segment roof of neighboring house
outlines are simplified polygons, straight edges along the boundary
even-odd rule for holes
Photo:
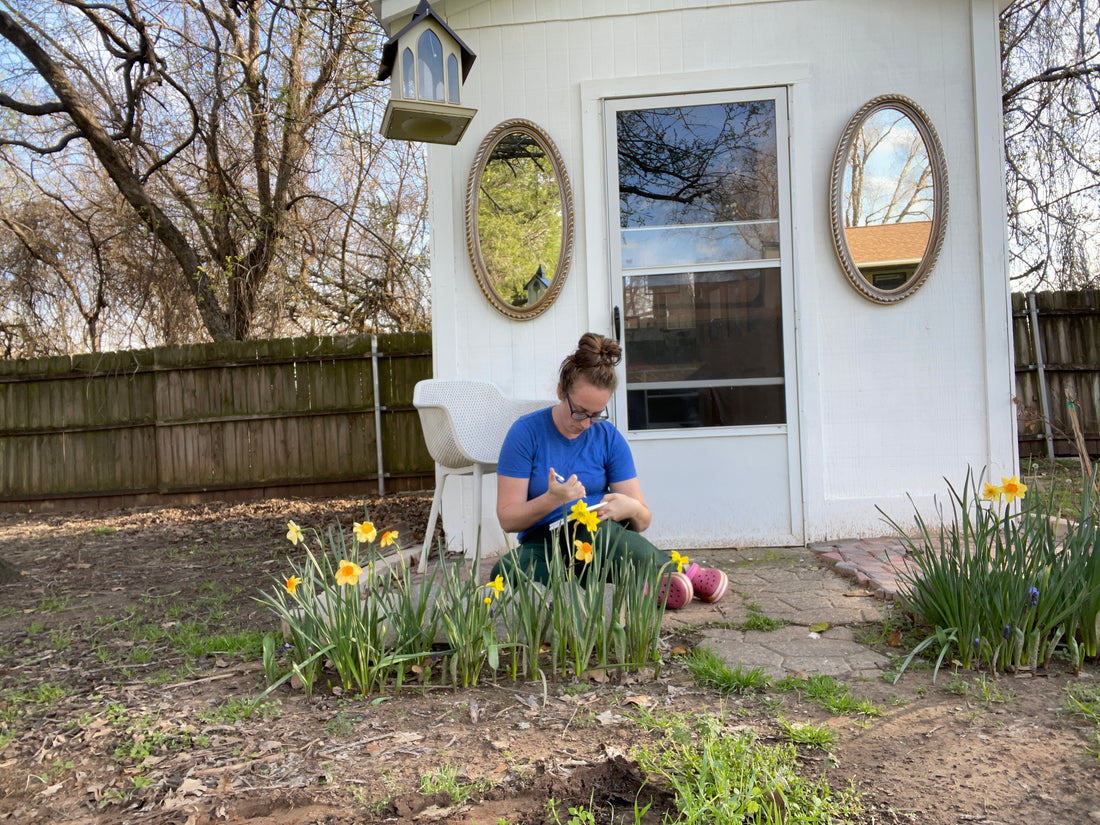
[[[849,249],[854,262],[858,267],[919,262],[927,248],[932,222],[928,221],[913,221],[909,222],[867,226],[847,227],[845,233]]]

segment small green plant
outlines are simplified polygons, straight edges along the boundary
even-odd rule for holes
[[[446,765],[422,775],[420,779],[419,792],[426,795],[430,794],[443,793],[448,795],[454,805],[462,805],[469,801],[475,794],[482,793],[490,787],[491,783],[485,780],[470,782],[461,782],[458,776],[458,768],[453,765]]]
[[[685,664],[698,684],[728,694],[745,694],[765,691],[771,683],[771,679],[763,667],[754,667],[746,670],[740,663],[733,669],[710,649],[705,647],[695,647],[684,659]]]
[[[666,783],[676,795],[677,823],[697,825],[716,823],[750,822],[766,825],[793,822],[815,825],[858,820],[862,812],[857,795],[850,790],[834,793],[823,776],[815,780],[799,776],[797,752],[793,744],[770,746],[759,744],[751,732],[729,730],[722,719],[710,715],[679,719],[679,732],[652,749],[637,749],[635,756],[642,770]]]
[[[740,624],[739,629],[745,631],[756,631],[771,632],[785,627],[791,623],[788,620],[771,618],[760,612],[750,611],[745,621]]]
[[[211,709],[201,711],[196,715],[200,720],[210,724],[233,724],[238,721],[249,720],[255,716],[261,719],[276,718],[281,714],[281,704],[277,701],[262,701],[250,700],[234,697],[230,697],[223,703]]]
[[[836,741],[836,732],[826,726],[808,722],[791,722],[780,717],[777,721],[789,741],[797,745],[803,745],[829,751]]]
[[[43,598],[35,607],[35,611],[42,613],[63,611],[69,607],[69,597],[66,595],[51,595]]]
[[[831,713],[838,715],[882,716],[882,711],[867,700],[860,700],[852,694],[849,688],[832,677],[824,674],[815,674],[805,678],[790,676],[775,683],[775,687],[780,690],[797,692],[804,698],[812,701]]]
[[[119,739],[113,754],[115,759],[139,764],[157,754],[188,749],[194,745],[193,731],[189,728],[164,725],[156,714],[146,714],[131,718],[124,706],[116,705],[108,708],[108,720],[119,732]]]
[[[1088,751],[1100,760],[1100,686],[1077,683],[1072,683],[1067,686],[1067,705],[1070,713],[1085,720],[1093,725],[1091,741]]]
[[[1100,727],[1100,686],[1080,683],[1069,683],[1067,687],[1067,705],[1070,713],[1086,720]]]
[[[949,681],[945,686],[946,691],[961,696],[980,699],[987,704],[994,703],[1004,703],[1014,698],[1013,694],[1002,691],[996,681],[983,673],[973,680],[962,676],[958,676]]]
[[[741,596],[748,614],[745,620],[736,626],[736,629],[743,631],[753,631],[772,632],[787,626],[791,623],[787,620],[769,617],[765,614],[762,607],[757,602],[753,601],[747,593],[742,593]]]

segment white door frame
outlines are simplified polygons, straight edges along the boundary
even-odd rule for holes
[[[782,116],[784,130],[789,124],[790,85],[807,78],[808,67],[802,66],[766,67],[737,72],[708,72],[646,78],[625,78],[581,83],[582,136],[585,173],[583,177],[582,244],[587,256],[587,284],[591,327],[612,332],[611,310],[619,300],[611,274],[601,278],[597,273],[612,273],[611,250],[619,248],[607,238],[617,223],[617,210],[610,192],[617,191],[617,181],[611,180],[608,158],[608,134],[614,135],[613,125],[605,122],[605,102],[610,99],[664,97],[669,105],[678,105],[673,97],[683,95],[684,106],[693,103],[689,96],[704,91],[734,92],[739,97],[751,100],[753,90],[782,102],[783,114],[777,105],[777,120]],[[793,215],[790,179],[794,163],[788,140],[781,144],[780,215],[783,302],[784,372],[787,390],[787,423],[782,425],[678,431],[636,432],[628,435],[632,443],[655,440],[772,436],[785,437],[786,473],[790,530],[771,530],[755,535],[750,524],[744,524],[744,533],[734,534],[736,543],[803,544],[805,532],[800,440],[802,423],[798,364],[801,346],[796,337],[794,272]],[[731,543],[729,522],[716,516],[714,527],[717,536],[712,542],[703,534],[692,542],[698,546],[715,546]],[[680,537],[660,535],[659,526],[652,537],[660,546],[686,546]],[[625,410],[612,410],[617,422],[625,428]],[[584,236],[598,241],[584,244]]]

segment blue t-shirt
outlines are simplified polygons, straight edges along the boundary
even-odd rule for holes
[[[552,406],[523,416],[513,423],[504,441],[498,461],[497,471],[499,475],[528,480],[527,500],[535,498],[547,492],[550,467],[565,479],[575,473],[586,489],[586,502],[590,505],[598,503],[609,490],[610,484],[635,478],[637,474],[630,449],[625,439],[611,422],[595,422],[575,439],[568,439],[559,432],[552,418]],[[521,541],[530,530],[561,518],[561,511],[553,511],[519,536]]]

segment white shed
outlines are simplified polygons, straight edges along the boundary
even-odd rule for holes
[[[489,379],[511,396],[553,398],[557,365],[587,329],[621,337],[625,358],[611,416],[631,445],[654,520],[648,535],[663,548],[792,544],[889,532],[877,508],[907,520],[914,501],[923,508],[972,467],[998,477],[1016,472],[1017,460],[1003,177],[998,15],[1008,0],[434,0],[432,8],[477,56],[461,96],[477,113],[457,146],[428,146],[435,377]],[[557,212],[572,229],[561,246],[541,253],[551,287],[532,305],[504,285],[478,235],[479,198],[494,163],[513,160],[534,146],[539,172],[557,171]],[[928,239],[922,255],[887,249],[857,262],[845,243],[848,228],[911,223]],[[408,24],[418,0],[374,0],[377,15],[391,34]],[[485,528],[494,526],[492,491],[486,489]],[[536,269],[527,265],[514,279],[527,284]]]

